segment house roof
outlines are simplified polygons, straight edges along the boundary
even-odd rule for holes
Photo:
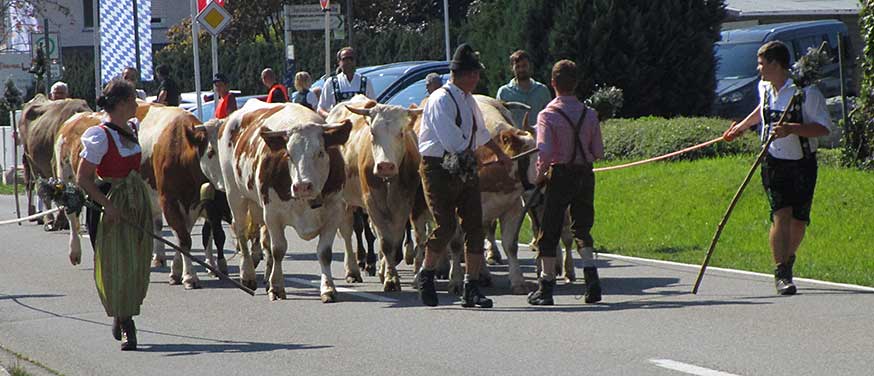
[[[758,0],[726,0],[726,9],[730,17],[783,16],[810,16],[847,15],[858,14],[861,8],[859,0],[770,0],[766,1]]]

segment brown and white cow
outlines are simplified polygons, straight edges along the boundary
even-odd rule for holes
[[[25,104],[19,122],[19,134],[24,152],[23,160],[25,187],[29,216],[36,213],[33,197],[36,179],[54,177],[54,173],[52,161],[55,141],[62,125],[72,116],[77,113],[90,112],[91,110],[85,101],[80,99],[49,100],[43,94],[37,94],[35,98]],[[60,226],[47,225],[46,229],[55,229]],[[46,202],[46,209],[50,208],[51,203]],[[47,217],[47,224],[51,223],[52,219]]]
[[[318,114],[299,104],[272,104],[256,110],[233,115],[225,122],[218,142],[219,156],[225,189],[234,219],[232,226],[238,238],[244,238],[246,225],[241,219],[252,213],[252,219],[257,225],[266,227],[268,237],[262,238],[262,244],[269,245],[270,256],[267,260],[268,295],[271,300],[286,299],[282,261],[288,249],[284,232],[285,226],[292,226],[303,240],[310,240],[318,236],[317,253],[321,269],[320,295],[323,302],[336,302],[336,292],[330,267],[333,242],[345,210],[341,191],[345,180],[343,160],[338,147],[346,142],[352,127],[351,122],[328,126]],[[246,243],[238,241],[237,246],[241,253],[240,270],[242,283],[252,288],[257,285],[253,261]]]
[[[340,230],[346,244],[346,279],[348,283],[362,282],[359,265],[355,263],[355,256],[352,245],[353,213],[356,208],[362,208],[366,211],[375,230],[380,251],[379,275],[384,284],[384,291],[401,291],[401,286],[396,266],[400,256],[415,195],[421,183],[418,171],[420,160],[413,125],[421,113],[419,109],[380,104],[362,95],[357,95],[344,105],[334,107],[327,118],[328,122],[352,121],[352,129],[348,142],[341,148],[344,158],[347,181],[343,191],[347,207],[345,220]]]

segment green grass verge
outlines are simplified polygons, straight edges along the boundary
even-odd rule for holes
[[[596,193],[596,218],[593,233],[598,250],[604,252],[694,264],[700,264],[726,208],[752,163],[754,155],[735,156],[686,162],[657,163],[597,174]],[[874,258],[869,256],[874,249],[874,232],[870,228],[874,207],[871,203],[874,174],[858,170],[834,167],[828,164],[821,164],[811,217],[812,223],[798,252],[796,276],[863,285],[874,286]],[[710,265],[767,273],[773,272],[768,240],[769,219],[767,202],[758,170],[735,209],[722,235]],[[520,240],[526,244],[531,239],[530,226],[524,225]]]
[[[14,193],[13,190],[14,187],[11,185],[0,184],[0,194],[5,194],[10,195]],[[21,188],[23,187],[19,186],[19,190],[23,189]]]

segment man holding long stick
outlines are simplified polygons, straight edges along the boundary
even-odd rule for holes
[[[810,213],[817,175],[817,138],[828,135],[833,126],[822,94],[813,84],[799,89],[790,77],[789,50],[782,42],[776,41],[764,44],[757,52],[758,70],[762,78],[759,85],[760,103],[745,119],[732,125],[723,135],[729,142],[751,127],[761,124],[760,135],[764,142],[772,132],[776,138],[770,145],[762,165],[762,182],[770,204],[772,224],[769,235],[769,242],[775,264],[775,286],[779,295],[793,295],[797,291],[793,281],[793,268],[796,258],[796,254],[810,221]],[[785,121],[778,124],[778,119],[791,102]],[[801,96],[793,101],[793,96]]]

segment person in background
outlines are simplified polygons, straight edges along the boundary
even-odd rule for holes
[[[362,94],[371,99],[376,99],[376,95],[372,83],[364,76],[356,72],[356,53],[354,49],[350,47],[343,47],[337,53],[338,72],[326,79],[321,92],[317,109],[320,114],[326,117],[333,107],[339,103],[347,101],[356,95]]]
[[[236,98],[229,90],[227,77],[222,73],[216,73],[213,78],[213,90],[216,97],[214,100],[216,101],[214,117],[218,119],[223,119],[227,117],[232,113],[237,110]]]
[[[69,92],[68,85],[61,81],[57,81],[51,86],[49,99],[54,100],[60,100],[65,99],[69,97]]]
[[[427,75],[425,79],[427,94],[429,95],[444,85],[441,77],[439,74],[432,72]]]
[[[136,68],[130,67],[126,67],[123,71],[122,75],[122,79],[129,81],[136,88],[139,82],[139,72]],[[138,99],[146,101],[146,94],[144,90],[140,89],[136,89],[136,94]]]
[[[312,79],[310,73],[301,71],[296,74],[294,80],[295,92],[292,96],[291,102],[301,104],[315,111],[315,109],[318,104],[318,98],[310,88],[312,84]]]
[[[529,124],[522,124],[526,110],[513,110],[512,113],[517,127],[522,128],[526,126],[533,126],[536,124],[538,115],[552,99],[552,95],[546,85],[536,81],[532,77],[533,68],[530,63],[530,56],[525,50],[517,50],[509,56],[510,66],[513,73],[514,77],[510,82],[500,87],[496,95],[497,99],[508,102],[519,102],[530,106],[529,120]]]
[[[280,83],[276,82],[276,77],[274,71],[270,68],[265,68],[261,74],[261,79],[264,86],[268,88],[267,103],[284,103],[289,101],[286,87]]]
[[[148,187],[139,173],[142,151],[138,141],[136,123],[128,121],[135,115],[137,107],[135,89],[127,80],[114,79],[105,88],[96,103],[107,112],[102,124],[88,128],[81,137],[82,151],[79,155],[82,159],[77,171],[76,180],[89,199],[102,207],[102,211],[89,208],[86,214],[87,226],[94,251],[94,276],[98,294],[108,316],[113,317],[112,334],[115,339],[121,341],[121,351],[137,350],[136,329],[132,317],[140,314],[140,308],[148,290],[153,239],[135,226],[151,229],[153,220]],[[71,251],[69,256],[72,265],[81,263],[81,253]],[[122,221],[134,224],[130,226]]]
[[[156,102],[159,103],[170,106],[179,106],[181,99],[181,94],[176,83],[170,76],[170,68],[165,63],[157,67],[156,71],[160,84],[159,91]]]
[[[601,300],[600,280],[594,262],[594,241],[590,233],[594,222],[594,199],[595,179],[592,162],[603,157],[604,151],[601,129],[596,111],[589,108],[574,96],[578,81],[576,64],[569,60],[561,60],[552,67],[551,83],[557,95],[537,117],[537,133],[538,161],[536,166],[537,176],[534,185],[545,186],[544,212],[537,242],[539,253],[538,262],[542,265],[538,290],[528,295],[528,302],[532,305],[553,305],[553,291],[555,284],[555,266],[556,252],[568,207],[570,207],[571,228],[582,258],[586,289],[584,294],[586,303],[594,303]]]

